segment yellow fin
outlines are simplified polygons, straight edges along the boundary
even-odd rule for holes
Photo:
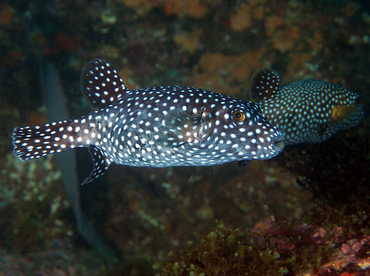
[[[360,104],[356,104],[354,105],[350,105],[336,106],[332,107],[331,118],[331,120],[335,122],[345,119],[353,114],[358,112],[360,108],[361,109],[362,109],[362,105]]]

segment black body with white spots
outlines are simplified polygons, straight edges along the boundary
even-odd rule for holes
[[[282,132],[284,136],[284,144],[290,145],[307,142],[316,143],[322,142],[330,138],[335,133],[340,130],[347,129],[357,125],[361,120],[364,115],[362,104],[357,103],[359,95],[344,88],[338,85],[316,79],[310,79],[295,81],[280,87],[280,77],[277,72],[269,69],[261,69],[255,73],[252,80],[251,93],[252,99],[256,101],[261,108],[262,114],[269,122],[277,126]]]
[[[273,158],[283,149],[282,136],[278,129],[263,119],[259,106],[251,102],[247,102],[217,93],[197,88],[173,86],[163,86],[132,90],[127,90],[116,71],[105,60],[95,59],[88,63],[81,76],[81,88],[94,107],[99,109],[78,119],[28,127],[14,129],[13,138],[14,152],[22,160],[34,159],[49,154],[77,147],[88,147],[94,161],[94,170],[83,183],[87,183],[103,174],[111,163],[133,166],[148,167],[193,166],[209,166],[234,161],[244,163],[249,160]]]

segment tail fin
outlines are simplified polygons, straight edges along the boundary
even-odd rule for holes
[[[76,147],[74,136],[75,132],[71,132],[72,128],[70,125],[71,121],[60,121],[47,124],[15,128],[13,132],[12,139],[15,155],[20,159],[24,161],[41,157],[50,154],[67,150]]]

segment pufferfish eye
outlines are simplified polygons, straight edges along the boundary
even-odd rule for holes
[[[237,122],[241,122],[244,121],[245,117],[245,115],[242,111],[238,110],[237,110],[233,112],[233,120]]]

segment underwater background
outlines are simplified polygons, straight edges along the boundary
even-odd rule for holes
[[[0,275],[247,275],[366,275],[370,274],[370,101],[370,2],[364,1],[186,0],[127,0],[93,1],[89,0],[5,1],[0,5]],[[249,90],[251,76],[256,69],[267,67],[279,72],[283,84],[302,79],[315,78],[338,84],[359,94],[365,115],[360,124],[348,130],[341,130],[324,143],[287,146],[279,156],[267,161],[253,161],[243,169],[232,163],[211,167],[141,168],[112,165],[106,175],[87,185],[79,185],[92,169],[91,159],[86,149],[72,150],[74,154],[60,158],[54,155],[23,163],[12,152],[11,135],[14,127],[50,122],[48,112],[64,116],[56,107],[63,105],[72,119],[92,111],[80,90],[79,82],[82,69],[88,61],[97,57],[108,60],[117,70],[128,88],[141,88],[160,85],[179,85],[199,87],[250,101]],[[45,93],[58,90],[66,99],[53,105],[45,101]]]

